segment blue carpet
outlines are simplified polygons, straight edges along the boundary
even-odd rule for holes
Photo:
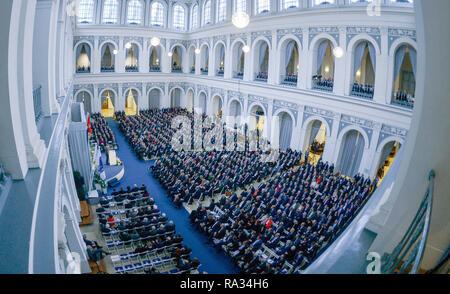
[[[107,122],[114,133],[119,147],[116,151],[117,155],[124,164],[125,172],[123,179],[120,181],[122,187],[132,186],[136,183],[139,187],[144,182],[151,196],[155,201],[159,209],[167,215],[168,219],[173,221],[176,227],[176,232],[181,234],[184,239],[184,243],[192,249],[191,258],[197,257],[201,264],[199,271],[201,272],[205,271],[211,274],[218,274],[237,273],[238,269],[233,263],[231,259],[217,249],[206,243],[207,237],[193,228],[190,223],[188,218],[189,214],[184,208],[178,209],[170,202],[166,192],[155,178],[153,177],[148,169],[153,162],[144,162],[139,160],[132,151],[118,127],[118,123],[111,118],[106,118]]]

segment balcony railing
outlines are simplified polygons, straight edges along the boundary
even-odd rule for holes
[[[391,103],[393,105],[397,105],[403,107],[412,109],[414,106],[414,97],[398,92],[397,93],[393,93]]]
[[[222,69],[218,69],[216,72],[216,76],[223,77],[224,75],[224,70]]]
[[[161,72],[161,70],[160,66],[150,66],[149,68],[149,72]]]
[[[298,80],[298,76],[296,75],[281,75],[280,80],[281,81],[280,84],[288,86],[292,86],[296,87],[297,85]]]
[[[201,68],[201,74],[204,75],[208,75],[208,68]]]
[[[139,70],[137,66],[126,66],[125,69],[126,72],[138,72]]]
[[[115,67],[113,66],[106,67],[105,65],[105,67],[101,67],[101,72],[115,72]]]
[[[362,98],[367,99],[373,99],[374,91],[374,87],[372,86],[355,84],[352,86],[352,90],[350,95],[353,96]]]
[[[267,82],[268,77],[268,73],[266,72],[258,72],[260,73],[255,73],[255,79],[253,80],[263,82]]]
[[[177,67],[172,67],[172,72],[175,73],[182,73],[182,69],[181,66],[175,66]]]
[[[80,74],[86,73],[90,73],[90,67],[78,67],[77,66],[76,73],[82,73]]]
[[[41,94],[42,86],[38,86],[37,88],[33,89],[33,100],[35,117],[35,121],[38,122],[42,116],[42,107]]]
[[[317,90],[329,92],[333,92],[333,87],[334,83],[333,80],[324,80],[313,78],[312,83],[312,89]]]
[[[404,273],[416,274],[418,270],[425,251],[425,247],[429,230],[432,210],[432,205],[435,173],[432,169],[429,174],[429,181],[425,196],[417,212],[405,234],[399,244],[395,248],[392,253],[383,257],[382,262],[382,273],[390,274],[395,273],[399,274]]]
[[[193,74],[195,74],[195,67],[191,67],[190,73]]]
[[[69,114],[71,107],[73,87],[71,82],[70,85],[65,91],[61,106],[61,110],[56,121],[49,144],[47,154],[47,158],[42,169],[41,177],[36,198],[32,229],[33,233],[31,237],[30,257],[32,260],[30,264],[30,273],[39,274],[53,274],[57,272],[58,265],[56,256],[58,248],[56,227],[55,223],[57,220],[56,214],[57,204],[54,198],[61,192],[58,177],[60,171],[61,161],[64,155],[63,151],[66,143],[65,134],[69,121]]]
[[[240,71],[233,71],[233,78],[238,79],[243,79],[244,73]]]

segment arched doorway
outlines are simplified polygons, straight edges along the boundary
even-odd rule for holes
[[[365,143],[363,135],[357,130],[350,130],[344,134],[341,145],[339,157],[337,163],[336,170],[340,173],[349,177],[354,177],[358,173],[361,163],[362,158],[364,151]]]
[[[207,75],[209,70],[209,46],[205,44],[201,47],[201,65],[200,63],[201,69],[201,74]]]
[[[315,57],[316,66],[313,70],[313,83],[312,88],[318,90],[332,92],[334,84],[334,76],[335,62],[333,52],[333,46],[330,40],[326,39],[320,42],[317,49],[317,53]]]
[[[114,103],[115,105],[115,97],[116,99],[114,92],[110,90],[104,90],[101,95],[101,99],[102,105],[101,112],[104,117],[112,117],[114,116],[115,108]]]
[[[263,40],[261,40],[256,43],[254,51],[254,63],[255,65],[254,70],[255,76],[255,80],[260,81],[267,82],[268,77],[269,55],[269,46],[267,42]]]
[[[76,73],[90,73],[91,65],[91,48],[87,43],[83,43],[78,45],[76,52],[77,61],[76,64]]]
[[[91,104],[92,102],[90,93],[86,91],[82,91],[78,93],[76,97],[76,102],[80,102],[83,103],[84,107],[85,114],[92,114],[92,108]]]
[[[381,150],[380,156],[376,170],[376,174],[375,176],[378,181],[377,185],[379,185],[387,173],[395,159],[402,145],[397,141],[391,141],[384,145],[382,149]]]
[[[236,100],[232,100],[230,104],[229,113],[229,120],[226,124],[232,128],[239,128],[239,127],[241,123],[241,112],[242,114],[241,104]]]
[[[417,56],[416,50],[412,46],[406,45],[402,45],[396,50],[394,64],[393,93],[392,104],[394,104],[410,108],[413,108],[414,104],[415,90],[416,84]]]
[[[129,116],[133,116],[137,114],[138,112],[138,106],[137,102],[139,98],[139,96],[138,92],[134,89],[129,89],[131,90],[126,91],[127,95],[125,103],[125,114]]]
[[[194,110],[194,93],[192,89],[189,89],[187,93],[187,110],[191,112],[195,111]]]
[[[306,128],[305,141],[303,150],[308,150],[309,152],[308,161],[315,163],[317,163],[319,159],[323,154],[325,148],[326,140],[326,124],[319,120],[314,120],[309,122]]]
[[[375,75],[376,57],[375,48],[370,42],[363,40],[357,44],[354,50],[353,61],[353,83],[351,93],[351,95],[368,99],[372,99],[374,93]]]
[[[248,130],[251,131],[255,130],[257,133],[257,135],[258,143],[260,138],[264,136],[265,113],[264,109],[260,106],[258,105],[254,105],[250,110],[250,112],[248,122]]]
[[[162,93],[160,89],[154,88],[156,89],[152,89],[149,93],[149,109],[159,109],[160,107],[160,103],[162,95]]]
[[[213,99],[213,115],[217,117],[222,118],[222,99],[221,97],[216,95]]]
[[[295,86],[297,85],[299,64],[299,53],[298,46],[296,40],[288,39],[283,42],[280,48],[281,50],[280,57],[281,55],[280,66],[280,71],[281,75],[280,78],[281,84]]]
[[[278,122],[279,126],[278,131],[278,137],[279,149],[284,151],[285,150],[289,148],[290,148],[293,129],[293,121],[291,117],[288,113],[284,112],[282,112],[278,114]]]
[[[139,48],[136,44],[132,43],[128,43],[126,46],[126,52],[125,67],[125,71],[128,72],[137,72],[140,70],[138,69],[139,63],[138,65],[139,57]]]
[[[114,52],[117,52],[115,51],[115,47],[113,44],[109,43],[105,43],[102,47],[101,52],[101,72],[114,72],[115,70],[115,56]]]
[[[200,108],[200,112],[201,114],[206,113],[207,107],[207,98],[205,93],[203,92],[202,91],[199,95],[199,101],[198,107]]]
[[[149,67],[149,71],[152,72],[160,72],[161,70],[161,46],[151,46],[150,49]]]
[[[239,41],[234,44],[232,54],[232,60],[233,78],[243,79],[244,72],[245,58],[245,54],[243,50],[244,45],[243,43]]]
[[[181,107],[181,97],[182,93],[180,89],[178,88],[176,88],[172,90],[171,94],[170,107],[172,108],[177,107]]]
[[[175,46],[173,50],[172,57],[172,72],[182,72],[182,50],[180,46]]]
[[[218,43],[215,50],[215,60],[216,72],[216,76],[224,76],[225,55],[225,47],[222,43]]]

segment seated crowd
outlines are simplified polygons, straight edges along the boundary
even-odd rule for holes
[[[182,243],[183,239],[180,234],[176,234],[175,226],[173,222],[168,220],[165,214],[161,212],[155,204],[155,202],[148,192],[146,187],[143,183],[140,188],[136,185],[132,188],[128,186],[126,190],[122,188],[118,191],[114,189],[110,196],[102,197],[100,201],[100,207],[96,209],[100,224],[102,235],[106,237],[116,236],[118,241],[106,241],[108,247],[114,248],[118,243],[125,246],[132,245],[131,251],[126,254],[121,254],[120,257],[126,256],[126,261],[130,258],[145,261],[143,266],[142,263],[135,263],[140,265],[140,269],[145,268],[145,272],[150,273],[158,273],[155,266],[161,264],[160,260],[153,263],[149,260],[147,254],[154,256],[161,255],[164,259],[173,261],[179,272],[187,273],[198,268],[200,264],[196,258],[191,260],[190,255],[192,250]],[[97,250],[90,253],[93,257],[98,257],[102,258],[102,254],[112,254],[99,250],[97,245]],[[115,269],[119,272],[118,268]]]
[[[229,197],[223,196],[218,203],[213,203],[208,207],[200,206],[190,214],[191,222],[200,230],[209,236],[209,240],[216,246],[223,249],[236,263],[244,273],[276,274],[281,273],[295,273],[306,268],[314,259],[323,247],[335,237],[355,214],[370,194],[373,187],[371,181],[358,175],[351,180],[334,173],[334,166],[320,162],[316,167],[306,162],[297,169],[280,172],[274,177],[260,184],[256,189],[253,185],[238,195],[234,193]]]
[[[210,197],[214,194],[235,190],[251,183],[261,181],[275,172],[292,166],[300,161],[301,153],[289,150],[280,154],[277,164],[262,162],[259,158],[261,155],[261,151],[253,151],[249,152],[237,151],[181,152],[168,154],[157,160],[153,168],[153,174],[160,182],[164,188],[168,190],[168,196],[179,208],[184,201],[190,204],[195,200],[202,201],[206,196]]]
[[[117,143],[114,135],[112,131],[103,116],[99,113],[95,113],[90,116],[91,118],[91,125],[92,131],[91,142],[96,143],[100,147],[103,152],[108,148],[111,149],[117,149]]]
[[[185,109],[177,108],[168,108],[160,110],[158,109],[145,110],[141,111],[139,116],[128,116],[123,112],[116,112],[115,117],[119,124],[119,130],[123,133],[132,149],[140,159],[148,160],[153,158],[162,156],[164,154],[172,152],[171,140],[175,130],[171,127],[172,119],[179,115],[189,115]]]

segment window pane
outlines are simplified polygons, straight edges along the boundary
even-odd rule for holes
[[[175,5],[174,7],[173,20],[173,26],[174,28],[184,30],[185,28],[185,14],[184,9],[183,7],[179,5]]]
[[[218,22],[221,22],[226,20],[226,0],[217,0],[217,8]]]
[[[105,0],[103,8],[103,23],[111,24],[115,24],[118,23],[119,19],[119,1],[117,0]]]
[[[191,21],[191,28],[194,29],[198,27],[198,5],[195,5],[192,10]]]
[[[270,0],[256,0],[256,13],[258,14],[268,12],[270,11]]]
[[[204,18],[203,25],[211,23],[211,1],[208,0],[205,4],[204,9]]]
[[[154,2],[151,7],[151,25],[156,26],[164,26],[164,6],[159,2]]]
[[[245,0],[236,0],[235,3],[234,12],[246,12],[247,10],[247,1]]]
[[[78,23],[93,23],[94,17],[94,0],[80,0],[78,3],[77,13],[77,17]]]
[[[137,0],[132,0],[128,2],[127,22],[130,24],[142,24],[143,6],[141,2],[142,1]]]

